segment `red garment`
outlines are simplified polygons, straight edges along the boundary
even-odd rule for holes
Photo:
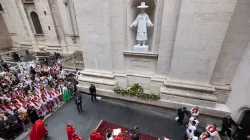
[[[123,138],[121,137],[115,137],[114,140],[123,140]]]
[[[217,131],[217,130],[214,126],[210,125],[212,126],[209,126],[208,125],[207,130],[209,133],[213,133]]]
[[[90,140],[101,140],[102,139],[100,133],[97,133],[96,130],[93,130],[90,135]]]
[[[38,119],[40,120],[37,120],[33,126],[29,136],[30,138],[30,140],[42,140],[45,136],[47,132],[47,129],[46,131],[45,126],[42,120]]]
[[[80,137],[78,136],[74,136],[76,137],[72,138],[72,140],[84,140]]]
[[[72,137],[75,131],[73,126],[72,125],[68,125],[66,128],[66,131],[68,136],[68,140],[73,140]]]
[[[196,107],[192,109],[192,112],[197,113],[198,112],[198,108]]]

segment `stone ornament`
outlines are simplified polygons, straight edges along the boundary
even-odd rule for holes
[[[153,27],[153,25],[150,19],[149,18],[148,14],[145,11],[145,9],[149,7],[149,6],[146,5],[145,2],[141,2],[141,5],[136,7],[141,9],[141,11],[137,16],[137,17],[134,22],[130,25],[130,27],[134,27],[138,26],[137,29],[137,34],[136,39],[138,43],[138,44],[134,46],[134,50],[136,51],[140,51],[147,52],[149,50],[149,46],[145,44],[148,39],[147,34],[147,27]]]

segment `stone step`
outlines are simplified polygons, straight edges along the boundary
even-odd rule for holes
[[[114,80],[110,79],[106,79],[91,77],[83,76],[79,78],[80,83],[81,81],[84,82],[94,83],[99,84],[110,85],[114,86],[118,83]]]
[[[215,95],[211,94],[203,93],[198,93],[185,90],[177,89],[168,88],[164,87],[161,87],[161,98],[167,100],[179,102],[184,102],[195,105],[211,107],[214,107],[216,104],[217,99]]]
[[[89,88],[91,84],[94,84],[96,87],[97,88],[108,90],[114,90],[117,86],[117,82],[115,80],[107,79],[98,78],[92,77],[88,77],[84,76],[83,78],[82,75],[79,79],[79,85],[86,87],[88,87]]]

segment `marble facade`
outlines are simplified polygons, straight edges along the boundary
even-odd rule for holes
[[[222,117],[232,112],[232,116],[237,116],[236,110],[242,107],[241,103],[236,107],[232,107],[232,97],[235,97],[236,91],[232,88],[241,86],[232,83],[236,78],[240,79],[241,75],[234,75],[244,67],[243,59],[247,59],[245,52],[249,48],[250,34],[250,12],[249,8],[250,4],[249,0],[36,0],[23,2],[16,0],[10,1],[0,0],[4,10],[2,15],[12,39],[14,46],[32,46],[34,50],[41,46],[45,46],[47,50],[54,51],[58,49],[63,52],[72,52],[75,50],[82,50],[85,69],[81,73],[79,89],[83,91],[88,91],[89,84],[95,84],[100,95],[121,99],[112,90],[117,87],[125,88],[139,82],[145,90],[146,89],[153,93],[161,93],[161,100],[157,102],[149,102],[147,104],[174,109],[184,106],[191,107],[199,104],[202,114],[218,117]],[[136,44],[136,28],[130,28],[130,25],[136,17],[140,11],[136,8],[141,2],[145,2],[149,7],[146,11],[154,26],[148,29],[148,38],[149,52],[143,52],[134,51],[132,47]],[[35,35],[29,15],[30,11],[36,11],[40,19],[44,34],[40,35]],[[123,99],[146,104],[148,102],[125,97]],[[246,91],[243,93],[236,93],[245,96]]]

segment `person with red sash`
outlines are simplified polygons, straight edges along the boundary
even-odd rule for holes
[[[198,117],[199,113],[199,107],[197,106],[193,108],[190,110],[191,115],[194,117]]]
[[[199,140],[210,140],[210,136],[208,132],[204,132],[200,135]]]
[[[40,119],[35,122],[33,126],[29,135],[30,139],[31,140],[43,140],[43,138],[44,138],[48,135],[48,131],[46,130],[44,122],[43,123],[44,117],[42,117],[44,116],[40,117]]]
[[[102,140],[101,135],[101,134],[96,131],[98,130],[93,130],[90,135],[90,140]]]
[[[217,129],[217,125],[215,124],[211,125],[210,125],[206,127],[206,130],[210,135],[211,136],[213,137],[214,136],[218,133]]]
[[[43,108],[45,114],[49,113],[51,110],[50,106],[47,104],[47,99],[43,93],[41,96],[41,100],[40,98],[41,107]]]
[[[72,140],[72,138],[75,132],[75,128],[72,126],[74,125],[68,124],[67,123],[66,130],[68,138],[68,140]]]
[[[62,101],[62,96],[59,88],[56,88],[55,91],[55,93],[57,97],[58,103],[61,104],[63,100]]]

